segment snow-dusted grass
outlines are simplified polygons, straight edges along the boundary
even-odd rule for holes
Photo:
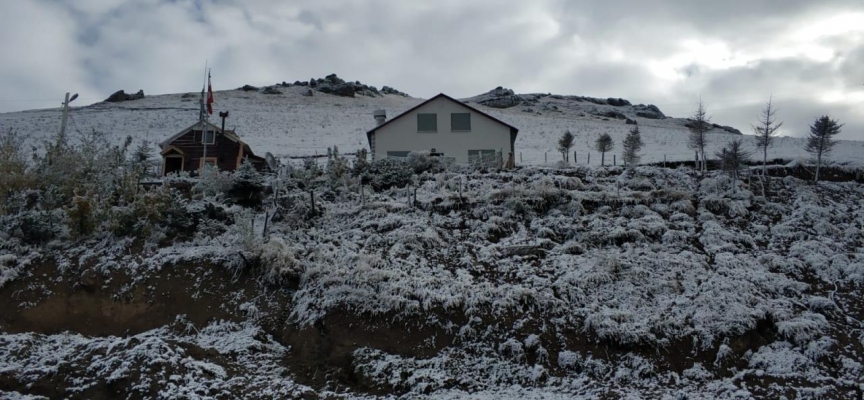
[[[370,192],[362,205],[355,185],[346,190],[317,189],[316,205],[321,215],[307,219],[286,219],[270,226],[270,239],[261,239],[262,216],[236,207],[223,208],[234,221],[231,227],[148,253],[134,263],[117,263],[123,252],[97,246],[68,256],[72,264],[83,258],[104,266],[140,272],[169,265],[204,261],[236,270],[248,267],[242,255],[260,257],[262,280],[277,282],[284,273],[296,278],[284,316],[291,329],[315,327],[333,313],[346,312],[383,325],[432,327],[453,340],[432,357],[421,358],[358,345],[350,368],[366,383],[412,397],[452,398],[474,392],[479,397],[596,397],[610,393],[632,397],[675,398],[682,394],[701,397],[740,398],[757,395],[750,379],[766,376],[787,381],[799,396],[844,397],[862,382],[861,323],[840,293],[859,293],[864,277],[861,229],[864,225],[864,189],[857,183],[826,183],[814,186],[791,177],[772,181],[767,198],[745,183],[733,195],[729,180],[711,172],[704,179],[690,169],[637,168],[631,173],[618,168],[578,169],[529,168],[499,173],[452,171],[418,177],[416,204],[407,202],[414,188]],[[51,373],[58,364],[87,361],[95,377],[76,377],[76,389],[118,376],[141,383],[155,382],[180,394],[242,384],[256,389],[276,374],[291,374],[275,361],[293,350],[260,335],[254,320],[245,325],[213,323],[199,333],[162,329],[127,338],[85,338],[75,335],[0,335],[0,343],[14,350],[0,351],[0,371],[33,380]],[[163,359],[186,384],[180,385],[158,370],[138,377],[123,360],[135,366],[161,365]],[[231,357],[202,360],[184,353],[179,343],[195,345]],[[283,195],[305,201],[308,193],[289,188]],[[278,387],[293,394],[306,389],[289,381]],[[673,368],[670,358],[685,357],[681,369]],[[763,388],[777,398],[787,388]],[[156,348],[165,349],[161,359],[153,355]]]

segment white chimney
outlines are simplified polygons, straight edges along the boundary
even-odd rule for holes
[[[382,125],[386,120],[386,111],[382,109],[374,110],[373,114],[378,126]]]

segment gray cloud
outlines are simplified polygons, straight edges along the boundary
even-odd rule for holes
[[[792,0],[697,2],[619,0],[612,2],[548,0],[531,1],[503,0],[412,2],[376,0],[344,2],[253,0],[84,0],[73,2],[34,0],[0,3],[0,15],[7,16],[0,29],[3,38],[14,38],[0,48],[0,84],[5,89],[0,102],[0,111],[56,106],[65,91],[81,92],[82,102],[98,101],[119,88],[158,93],[200,90],[204,60],[210,60],[216,89],[318,77],[334,72],[345,78],[380,86],[386,84],[425,98],[442,91],[463,98],[503,85],[520,92],[547,92],[624,97],[636,102],[655,103],[674,116],[688,115],[701,94],[718,122],[746,129],[769,94],[789,113],[786,134],[803,135],[810,118],[827,112],[847,123],[843,137],[864,139],[864,29],[864,7],[859,0],[806,1]]]

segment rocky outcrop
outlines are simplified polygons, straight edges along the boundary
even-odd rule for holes
[[[646,105],[640,104],[633,107],[636,112],[636,115],[643,118],[652,119],[665,119],[666,117],[660,110],[658,107],[652,104]]]
[[[354,97],[358,96],[377,97],[387,94],[399,95],[406,97],[410,97],[409,95],[389,87],[385,86],[379,91],[376,87],[364,84],[359,81],[349,82],[340,78],[335,74],[330,74],[324,78],[312,79],[307,83],[295,82],[295,85],[299,84],[303,86],[307,86],[314,89],[319,92],[344,97]]]
[[[250,85],[249,86],[248,84],[241,87],[240,90],[247,91],[258,91],[259,89],[260,88]]]
[[[531,105],[532,103],[521,96],[515,94],[513,90],[512,90],[500,86],[483,94],[467,99],[465,101],[472,102],[490,107],[503,109],[519,105]]]
[[[383,86],[381,90],[381,94],[397,95],[405,97],[410,97],[408,94],[397,90],[391,87],[387,86]]]
[[[107,98],[104,102],[119,102],[136,100],[141,99],[145,97],[143,90],[139,90],[136,94],[128,94],[123,90],[119,90]]]
[[[270,87],[266,87],[262,92],[263,94],[267,94],[274,95],[282,94],[282,92],[272,86],[268,86]]]
[[[712,124],[713,127],[724,131],[728,133],[740,135],[744,134],[739,130],[730,126],[725,126],[717,124]]]

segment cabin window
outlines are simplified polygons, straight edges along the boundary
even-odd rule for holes
[[[471,113],[451,113],[451,131],[471,131]]]
[[[394,159],[403,159],[407,158],[410,151],[387,151],[387,158]]]
[[[418,113],[417,118],[418,132],[437,132],[437,114],[426,114]]]
[[[215,144],[215,131],[209,130],[205,130],[203,136],[203,143],[208,145]]]
[[[493,164],[497,159],[497,154],[495,150],[468,150],[468,160],[470,164],[477,164],[486,165]]]
[[[218,167],[217,162],[217,157],[209,157],[205,158],[200,159],[200,168],[203,169],[205,165],[212,167]]]

